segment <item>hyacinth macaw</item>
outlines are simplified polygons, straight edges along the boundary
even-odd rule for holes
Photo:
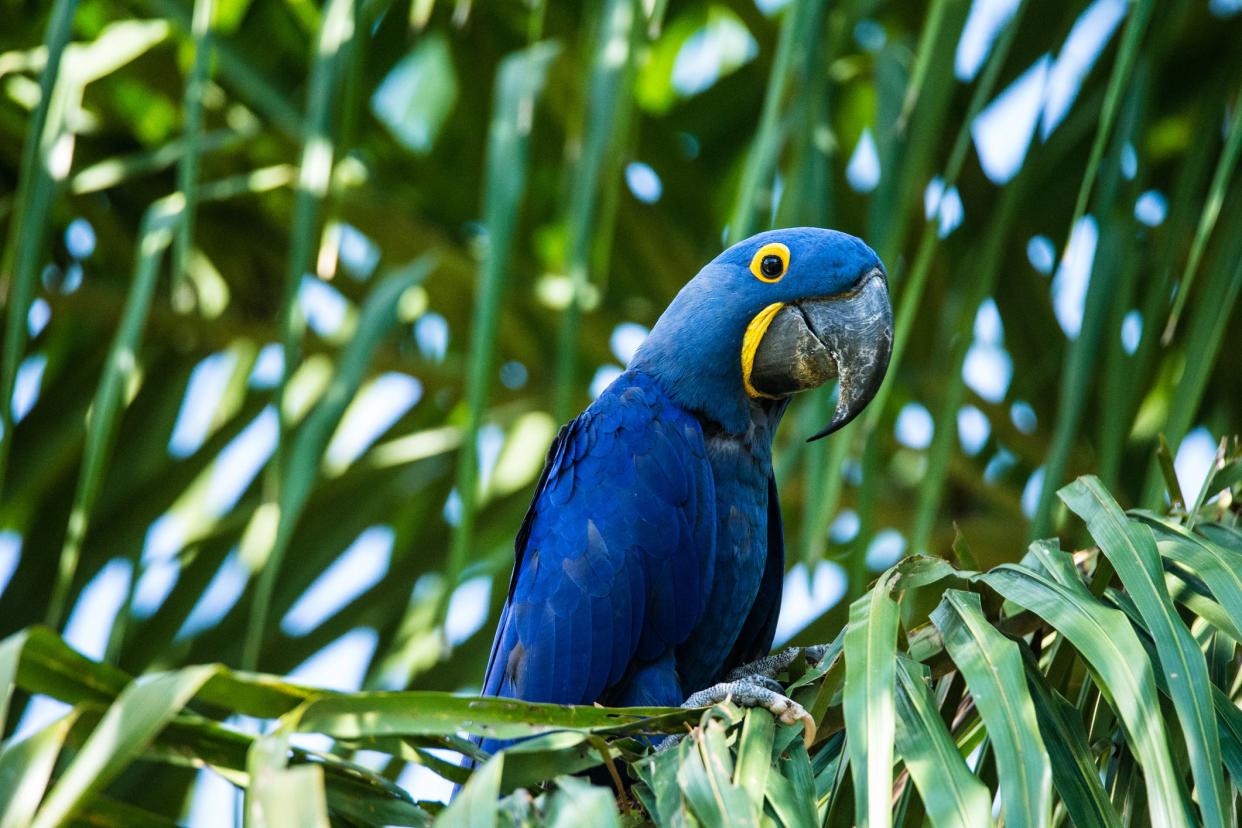
[[[772,648],[784,576],[781,518],[771,463],[772,438],[791,395],[839,377],[840,391],[833,418],[814,440],[848,424],[873,397],[885,374],[891,350],[892,322],[885,269],[876,254],[858,238],[823,228],[795,228],[761,233],[725,250],[685,285],[659,319],[627,369],[582,414],[562,428],[550,449],[531,504],[516,539],[516,561],[484,679],[483,693],[538,702],[632,706],[701,706],[725,700],[767,708],[788,724],[805,719],[808,739],[814,730],[810,717],[769,679],[792,660],[793,652],[758,660]]]

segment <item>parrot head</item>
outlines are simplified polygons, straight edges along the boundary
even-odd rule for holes
[[[883,380],[891,354],[893,327],[886,272],[877,255],[860,239],[837,231],[805,227],[762,232],[725,250],[688,282],[661,316],[630,366],[654,375],[674,398],[733,432],[745,431],[754,405],[782,405],[792,395],[838,378],[840,389],[834,415],[826,427],[809,439],[818,439],[846,425],[871,401]]]

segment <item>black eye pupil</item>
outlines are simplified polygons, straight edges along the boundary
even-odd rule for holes
[[[781,275],[783,268],[783,263],[780,257],[775,255],[768,255],[763,258],[760,268],[764,275],[771,277],[775,277]]]

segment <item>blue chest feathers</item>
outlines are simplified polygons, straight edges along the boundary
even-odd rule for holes
[[[677,651],[677,667],[682,686],[690,693],[721,679],[728,658],[759,593],[769,552],[769,479],[771,472],[771,433],[777,424],[757,411],[751,428],[742,435],[706,434],[706,448],[715,483],[717,526],[714,572],[704,611],[691,637]]]

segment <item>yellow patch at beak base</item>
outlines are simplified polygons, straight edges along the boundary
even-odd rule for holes
[[[750,379],[753,368],[755,353],[771,322],[775,316],[785,305],[781,302],[776,302],[766,307],[753,317],[748,325],[744,335],[741,354],[743,383],[746,393],[753,398],[777,399],[776,397],[760,392],[753,387]]]

